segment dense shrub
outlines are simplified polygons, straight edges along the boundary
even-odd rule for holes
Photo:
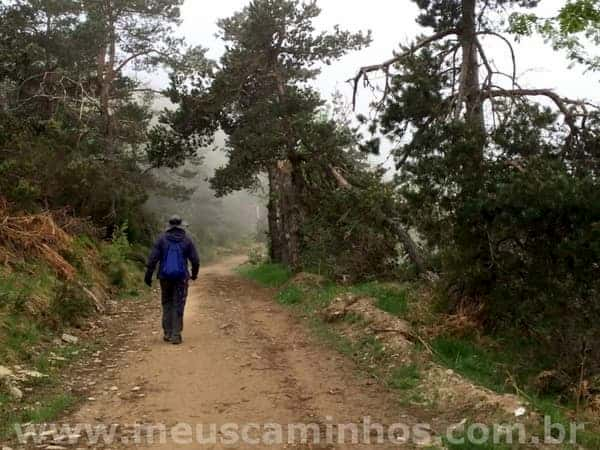
[[[90,298],[83,291],[81,287],[75,283],[65,282],[61,282],[56,289],[54,297],[51,300],[49,312],[56,324],[71,326],[75,326],[81,324],[81,319],[90,316],[94,311],[94,307]]]
[[[448,285],[453,296],[459,302],[466,298],[477,299],[485,305],[484,316],[489,328],[516,327],[537,338],[554,357],[559,368],[569,373],[573,380],[577,379],[584,353],[593,353],[588,369],[600,370],[600,329],[594,325],[600,317],[600,302],[598,295],[600,284],[600,185],[592,176],[577,177],[565,165],[551,158],[533,158],[519,169],[508,168],[501,162],[490,165],[484,188],[478,194],[462,202],[456,211],[455,223],[442,250],[442,259]]]
[[[127,235],[127,224],[125,223],[113,231],[112,241],[102,249],[102,253],[103,263],[111,284],[117,287],[123,287],[126,281],[127,269],[126,264],[130,250],[130,244]]]
[[[398,241],[397,236],[393,235],[383,221],[393,209],[395,195],[390,186],[380,182],[379,177],[375,174],[362,173],[361,188],[324,190],[319,193],[318,199],[314,201],[315,208],[307,218],[303,231],[304,242],[303,259],[304,266],[335,279],[343,279],[347,281],[359,281],[390,277],[396,273],[399,257],[397,249]]]

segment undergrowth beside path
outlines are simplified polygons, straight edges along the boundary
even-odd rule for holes
[[[13,424],[49,422],[57,418],[81,401],[83,393],[74,390],[72,367],[86,363],[103,345],[95,330],[105,313],[122,303],[141,300],[147,291],[142,284],[142,268],[129,257],[134,250],[126,238],[126,227],[116,231],[111,242],[101,242],[86,236],[67,236],[64,241],[69,245],[57,249],[62,258],[72,269],[67,277],[43,259],[24,253],[21,258],[0,269],[0,440],[5,442],[14,432]]]

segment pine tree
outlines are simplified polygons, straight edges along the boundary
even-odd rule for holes
[[[211,184],[219,195],[255,186],[261,174],[267,173],[270,188],[269,223],[272,259],[293,267],[300,265],[301,229],[304,213],[302,195],[304,188],[303,166],[319,153],[319,144],[315,140],[320,128],[313,121],[323,103],[318,93],[307,84],[319,74],[319,65],[332,63],[350,50],[361,48],[369,42],[369,36],[361,33],[354,34],[337,28],[331,33],[316,31],[312,22],[321,13],[315,1],[305,3],[298,0],[254,0],[241,11],[226,19],[219,21],[220,37],[226,44],[226,51],[220,62],[220,66],[209,89],[201,82],[196,84],[195,91],[186,97],[174,92],[173,99],[181,104],[182,109],[170,122],[187,136],[214,130],[216,124],[228,134],[227,146],[228,164],[217,170]],[[175,80],[182,87],[181,80]]]

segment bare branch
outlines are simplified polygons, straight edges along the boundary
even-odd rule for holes
[[[512,73],[513,87],[514,88],[516,84],[516,80],[517,76],[516,71],[516,57],[514,49],[510,41],[505,37],[498,33],[490,31],[482,31],[475,34],[478,35],[488,35],[496,37],[504,41],[508,48],[511,54],[513,69]]]
[[[488,73],[485,80],[483,84],[484,88],[491,85],[493,76],[495,72],[491,66],[488,59],[486,54],[478,38],[476,36],[475,40],[475,44],[478,50],[479,54]]]
[[[131,90],[131,92],[137,92],[150,93],[162,96],[166,96],[164,91],[150,88],[139,88]]]
[[[356,101],[358,89],[358,84],[362,78],[367,79],[367,74],[376,71],[384,71],[386,74],[386,80],[389,76],[389,68],[394,64],[403,58],[433,43],[441,40],[448,36],[458,34],[458,29],[450,29],[435,34],[421,40],[407,50],[380,64],[365,66],[361,68],[356,76],[348,81],[353,83],[353,107],[356,107]]]
[[[565,117],[565,121],[574,132],[576,129],[574,115],[567,105],[572,104],[580,105],[581,102],[562,97],[557,94],[553,91],[549,89],[516,89],[506,90],[498,88],[494,89],[483,90],[482,93],[483,98],[505,97],[506,98],[526,97],[535,96],[542,96],[551,100]]]
[[[130,56],[123,60],[114,70],[115,72],[119,72],[126,66],[131,62],[136,59],[143,56],[147,56],[154,53],[165,58],[172,57],[168,54],[156,49],[148,49],[148,50],[130,55]]]
[[[329,168],[339,187],[345,189],[349,189],[352,187],[350,183],[343,177],[337,168],[329,164]]]
[[[507,90],[497,87],[493,89],[483,90],[481,94],[483,99],[487,98],[492,99],[497,97],[501,97],[514,99],[526,97],[533,97],[538,96],[545,97],[553,102],[563,116],[566,124],[571,131],[569,139],[575,138],[585,129],[585,119],[588,114],[587,107],[591,107],[597,110],[600,108],[597,106],[584,101],[562,97],[550,89],[515,89]],[[577,118],[583,118],[581,123],[578,125]]]

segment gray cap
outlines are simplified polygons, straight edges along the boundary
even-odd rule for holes
[[[188,225],[187,223],[183,221],[181,217],[178,215],[172,215],[168,221],[167,230],[170,230],[176,228],[185,229]]]

